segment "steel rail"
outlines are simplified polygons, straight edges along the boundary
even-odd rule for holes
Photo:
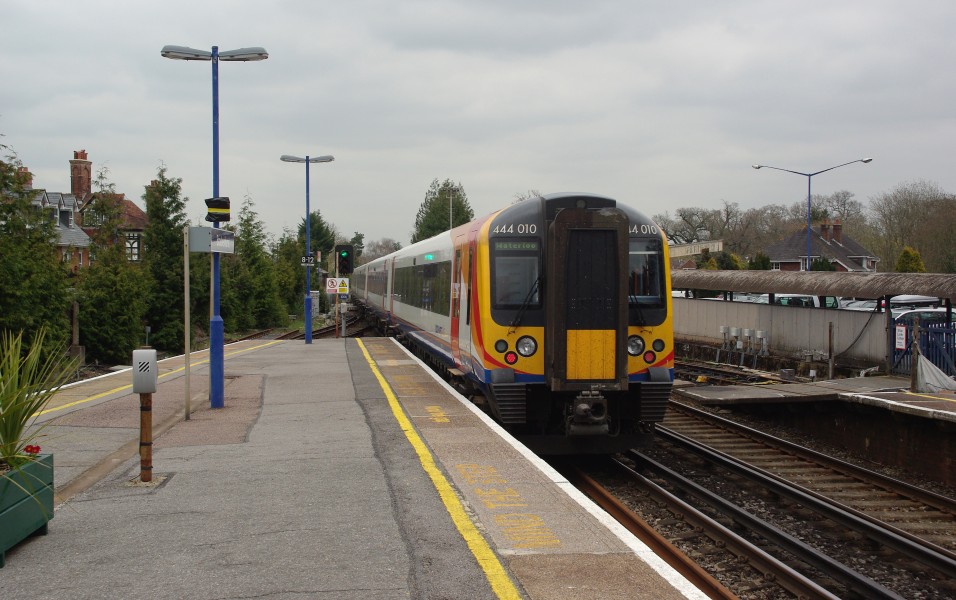
[[[896,493],[901,494],[944,512],[956,514],[956,500],[947,497],[905,482],[821,453],[708,412],[682,402],[671,400],[668,407],[675,407],[680,411],[732,431],[745,435],[758,442],[773,446],[792,454],[840,472],[851,477],[855,477],[867,482],[882,486]]]
[[[920,540],[882,522],[873,519],[856,510],[833,501],[794,483],[714,449],[659,425],[656,430],[659,436],[687,449],[722,467],[759,484],[808,508],[821,515],[917,561],[951,578],[956,578],[956,561],[950,556],[950,552],[927,541]]]
[[[629,455],[637,464],[661,474],[672,484],[718,510],[722,514],[728,516],[738,523],[768,540],[796,557],[801,561],[819,570],[835,580],[839,581],[853,592],[864,598],[892,600],[903,600],[902,596],[822,553],[813,547],[755,516],[659,463],[635,450],[630,450]]]
[[[648,546],[651,550],[684,577],[697,588],[715,600],[730,600],[737,599],[735,595],[695,562],[668,541],[636,514],[625,506],[602,486],[578,468],[572,468],[565,474],[574,486],[588,496],[622,525]]]

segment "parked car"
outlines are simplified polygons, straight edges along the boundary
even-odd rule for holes
[[[924,325],[935,324],[946,324],[946,308],[917,308],[919,309],[900,310],[901,311],[893,310],[894,322],[898,325],[904,325],[911,326],[917,323]],[[956,323],[956,312],[950,311],[950,323]]]
[[[890,302],[891,310],[898,311],[920,308],[935,308],[940,307],[942,303],[939,298],[919,295],[899,295],[891,297]],[[882,300],[868,299],[846,299],[841,304],[841,308],[848,310],[869,311],[877,310],[878,306],[882,306]]]

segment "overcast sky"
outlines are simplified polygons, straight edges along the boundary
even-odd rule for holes
[[[247,194],[270,234],[297,227],[305,215],[305,166],[280,162],[279,155],[335,155],[335,163],[311,165],[311,204],[346,237],[359,230],[369,242],[387,236],[407,244],[417,211],[433,178],[462,183],[477,217],[512,203],[518,193],[580,191],[608,195],[652,215],[691,206],[718,208],[724,200],[746,208],[806,200],[806,177],[750,167],[755,162],[808,173],[864,157],[873,159],[813,177],[813,194],[850,190],[862,202],[908,181],[927,180],[956,193],[953,145],[956,141],[956,3],[949,0],[642,2],[636,0],[238,1],[165,0],[161,2],[6,0],[0,13],[0,138],[34,174],[34,187],[69,192],[69,162],[75,150],[86,149],[95,171],[106,165],[118,190],[137,202],[160,165],[182,180],[191,222],[205,215],[203,199],[212,196],[212,80],[210,63],[167,60],[159,52],[166,44],[225,50],[261,45],[270,53],[266,62],[220,63],[221,194],[231,197],[235,213]]]

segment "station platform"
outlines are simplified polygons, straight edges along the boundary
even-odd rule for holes
[[[891,412],[956,424],[956,395],[952,392],[920,393],[908,391],[910,379],[902,377],[877,376],[848,378],[807,383],[791,383],[766,385],[699,386],[675,385],[674,394],[706,405],[721,406],[748,404],[799,403],[804,402],[839,401],[884,409]]]
[[[159,362],[159,390],[153,396],[153,482],[140,482],[139,439],[139,394],[132,394],[130,372],[113,374],[64,388],[40,419],[45,425],[41,451],[54,454],[57,509],[46,536],[34,537],[6,552],[6,566],[0,570],[0,598],[327,598],[331,599],[458,598],[601,599],[706,597],[549,467],[513,439],[390,338],[340,340],[243,342],[225,347],[225,408],[209,409],[206,353],[193,353],[187,389],[183,356]],[[188,397],[190,419],[184,421]]]

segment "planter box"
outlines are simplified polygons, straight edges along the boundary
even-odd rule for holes
[[[12,471],[0,475],[0,569],[4,566],[6,551],[34,533],[46,534],[48,521],[53,517],[53,455],[41,455],[36,461],[23,466],[20,470]]]

